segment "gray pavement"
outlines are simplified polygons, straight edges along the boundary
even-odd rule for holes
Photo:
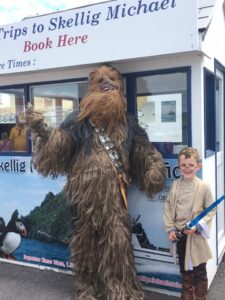
[[[46,270],[41,270],[36,268],[18,265],[4,262],[0,262],[0,300],[74,300],[73,296],[74,292],[74,276],[63,273]],[[212,283],[206,300],[225,300],[225,258],[223,258],[216,275]],[[177,297],[154,292],[146,292],[146,300],[175,300],[180,299]]]

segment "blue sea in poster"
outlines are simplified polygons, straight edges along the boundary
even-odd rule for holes
[[[45,266],[47,267],[71,270],[71,266],[69,261],[70,255],[68,247],[66,246],[55,243],[47,243],[35,240],[22,238],[19,248],[15,250],[13,254],[16,258],[17,261],[39,265]]]

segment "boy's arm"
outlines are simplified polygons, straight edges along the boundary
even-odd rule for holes
[[[199,221],[199,225],[201,226],[201,232],[200,230],[201,235],[205,238],[209,238],[210,236],[210,232],[211,222],[216,213],[216,207],[210,211],[204,218]],[[204,209],[205,209],[211,205],[214,201],[214,199],[211,192],[210,186],[207,183],[206,187],[206,191],[204,201]]]
[[[170,193],[169,193],[166,201],[164,205],[164,216],[163,214],[164,222],[164,226],[166,231],[168,235],[168,239],[171,241],[175,241],[177,240],[176,229],[173,221],[171,209],[170,204],[170,197],[171,197]]]
[[[206,214],[203,218],[199,220],[195,227],[197,232],[201,234],[204,238],[209,238],[210,236],[210,230],[211,222],[213,218],[216,213],[216,208],[214,208]],[[205,209],[211,205],[214,201],[211,191],[210,187],[207,183],[205,187],[204,200],[204,209]]]
[[[204,198],[204,209],[205,209],[211,205],[214,201],[214,199],[209,185],[207,184],[206,186],[206,190]],[[208,224],[210,224],[212,220],[216,213],[216,207],[210,211],[203,219],[204,222]]]
[[[165,202],[164,207],[164,211],[163,216],[164,226],[167,233],[171,232],[176,230],[172,214],[172,211],[171,202],[173,198],[173,186],[172,186],[170,191]]]

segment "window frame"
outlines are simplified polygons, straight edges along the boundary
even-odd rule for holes
[[[122,74],[126,77],[127,85],[127,101],[128,111],[137,117],[138,117],[137,103],[136,99],[137,95],[137,91],[136,80],[139,77],[148,76],[161,75],[179,73],[186,73],[187,77],[186,81],[187,95],[187,145],[190,146],[192,145],[192,128],[191,123],[192,125],[191,118],[191,66],[182,66],[184,67],[180,67],[164,69],[155,70],[139,72],[128,73]],[[168,154],[162,156],[165,158],[177,158],[178,154]],[[153,141],[153,145],[155,144]]]
[[[56,80],[48,81],[32,82],[24,84],[17,84],[0,86],[0,93],[2,90],[11,89],[20,89],[24,91],[24,109],[26,109],[31,100],[30,97],[30,87],[45,85],[52,85],[57,84],[70,83],[74,82],[75,83],[88,81],[88,77],[82,77],[80,78],[74,78],[66,80]],[[28,134],[27,139],[27,151],[14,151],[0,152],[0,157],[7,156],[15,157],[16,156],[24,156],[28,157],[32,155],[32,144]]]

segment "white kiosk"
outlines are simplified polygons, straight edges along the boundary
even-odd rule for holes
[[[25,19],[18,23],[0,26],[0,135],[5,131],[9,134],[16,121],[16,116],[23,112],[29,101],[36,107],[44,110],[50,126],[58,126],[70,111],[78,109],[80,100],[86,92],[88,73],[101,63],[109,63],[118,68],[124,76],[129,111],[137,116],[141,125],[146,129],[150,139],[161,152],[164,158],[167,171],[167,178],[164,190],[153,199],[149,199],[136,188],[131,187],[129,193],[129,202],[130,212],[133,222],[133,236],[134,250],[139,278],[146,288],[168,293],[179,293],[181,288],[179,272],[175,256],[171,255],[169,242],[163,228],[162,211],[164,202],[172,181],[180,176],[177,164],[177,155],[182,146],[191,145],[201,152],[203,166],[199,176],[210,183],[215,199],[224,194],[224,116],[225,32],[225,5],[223,0],[128,0],[115,0]],[[65,178],[57,178],[58,182],[41,178],[30,165],[32,149],[28,134],[27,151],[14,151],[0,152],[0,215],[6,223],[10,220],[13,211],[17,209],[28,228],[28,238],[22,240],[14,254],[17,263],[47,268],[59,268],[65,271],[71,271],[67,246],[66,226],[57,237],[52,227],[56,226],[57,220],[49,218],[48,204],[55,201],[63,202],[62,190]],[[225,250],[225,237],[224,202],[219,205],[213,224],[210,242],[214,257],[208,263],[209,283],[211,283]],[[49,247],[54,250],[54,256],[48,257]],[[57,213],[58,218],[65,221],[65,214]],[[6,260],[5,255],[1,254],[1,259]]]

